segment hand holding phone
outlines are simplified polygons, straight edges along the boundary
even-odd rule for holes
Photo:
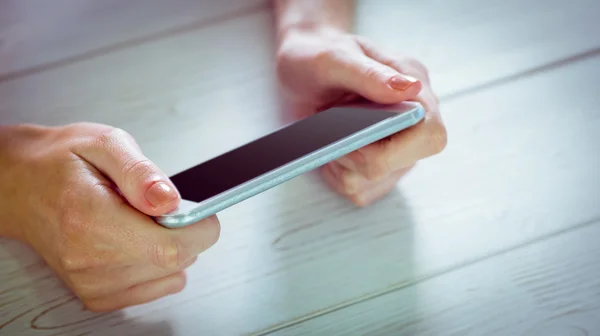
[[[414,102],[407,102],[389,106],[377,105],[373,104],[335,107],[313,115],[282,128],[274,132],[175,175],[170,179],[179,191],[183,199],[177,209],[167,214],[154,218],[159,224],[172,228],[182,227],[196,222],[250,197],[273,187],[301,174],[344,156],[362,147],[392,135],[416,124],[423,119],[425,112],[421,104]]]
[[[318,28],[286,31],[277,47],[277,77],[282,91],[291,103],[291,111],[297,116],[304,116],[344,102],[352,102],[361,99],[383,104],[393,104],[409,101],[418,101],[425,107],[426,115],[423,122],[384,141],[379,141],[323,166],[320,170],[327,183],[340,194],[359,206],[369,205],[385,196],[397,186],[399,180],[421,159],[441,151],[446,144],[446,129],[439,113],[438,101],[429,75],[430,71],[424,63],[400,50],[392,53],[388,50],[382,49],[367,38],[347,31],[322,29]],[[385,175],[377,179],[372,175]]]
[[[221,228],[217,217],[210,217],[179,230],[169,230],[156,224],[150,217],[168,212],[177,206],[177,196],[166,175],[144,155],[132,136],[120,129],[101,124],[77,123],[62,126],[50,127],[27,124],[0,127],[0,236],[18,240],[33,248],[45,262],[74,294],[81,299],[87,309],[103,312],[148,302],[181,290],[185,284],[185,269],[193,263],[197,255],[216,243]]]

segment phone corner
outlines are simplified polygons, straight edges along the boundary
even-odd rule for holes
[[[426,111],[423,105],[419,103],[417,105],[416,103],[416,108],[414,113],[412,113],[412,116],[414,124],[416,124],[423,120],[426,114]]]

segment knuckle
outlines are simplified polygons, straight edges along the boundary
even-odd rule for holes
[[[126,132],[121,129],[114,127],[109,126],[100,130],[96,136],[94,140],[95,144],[103,148],[109,148],[113,147],[119,143],[123,138],[123,136]]]
[[[405,59],[405,63],[410,67],[415,69],[420,72],[425,76],[429,76],[429,72],[426,66],[420,61],[415,58],[411,57],[406,57]]]
[[[339,178],[342,184],[343,190],[346,195],[352,195],[357,194],[360,188],[359,183],[359,175],[349,170],[342,170],[340,173]]]
[[[180,272],[176,275],[175,276],[175,280],[173,285],[171,285],[169,293],[170,292],[171,294],[175,294],[180,292],[183,291],[186,286],[187,279],[185,274],[184,272]]]
[[[389,98],[384,94],[382,94],[382,88],[388,77],[396,74],[395,72],[391,72],[386,69],[376,65],[368,65],[358,70],[358,77],[362,83],[359,84],[361,88],[368,97],[376,97],[380,103],[395,103],[397,102],[396,98]]]
[[[90,301],[82,299],[81,299],[83,307],[86,310],[93,313],[100,313],[104,312],[99,306],[94,303],[94,301]]]
[[[207,219],[208,221],[208,226],[209,230],[208,231],[207,246],[204,248],[207,249],[211,246],[215,245],[219,239],[221,234],[221,226],[218,218],[214,215]]]
[[[390,170],[389,166],[388,161],[387,155],[383,154],[377,156],[375,161],[373,173],[373,177],[372,175],[373,180],[378,181],[382,179],[389,174]]]
[[[189,247],[190,245],[189,251],[186,251],[185,259],[181,260],[184,265],[194,257],[210,248],[216,244],[220,237],[221,231],[220,223],[216,215],[213,215],[197,223],[193,224],[195,228],[187,234],[189,236],[185,239]]]
[[[59,259],[61,266],[65,271],[69,272],[73,272],[81,269],[81,262],[78,257],[74,257],[70,255],[65,255],[59,258]]]
[[[70,230],[72,227],[76,227],[80,223],[79,218],[80,216],[78,212],[73,206],[73,202],[74,198],[73,191],[69,188],[64,188],[57,196],[57,202],[60,208],[58,214],[58,218],[59,224],[63,229]]]
[[[197,261],[198,257],[197,255],[196,255],[187,260],[181,268],[181,269],[185,269],[191,266]]]
[[[388,169],[387,168],[386,159],[381,155],[376,155],[370,163],[366,172],[366,178],[370,181],[378,181],[386,175]]]
[[[153,163],[149,159],[143,158],[132,157],[126,161],[121,170],[121,175],[126,183],[133,183],[144,177],[151,175],[154,173]]]
[[[336,57],[336,51],[329,49],[325,49],[316,53],[309,62],[314,70],[314,77],[318,85],[326,85],[330,79],[331,75],[335,68],[334,65]]]
[[[113,307],[101,304],[99,300],[91,299],[81,298],[82,304],[85,309],[91,312],[97,313],[101,313],[108,312],[114,309],[113,308]]]
[[[332,60],[336,58],[336,50],[331,48],[324,48],[314,53],[313,60],[314,64],[324,65],[328,65],[330,64]]]
[[[137,145],[137,144],[133,136],[123,129],[111,126],[102,125],[101,127],[97,127],[93,134],[91,142],[92,146],[98,147],[108,151],[116,151],[124,145],[124,143],[132,144]]]
[[[83,252],[75,246],[81,245],[90,240],[89,237],[84,237],[78,236],[76,237],[66,237],[66,242],[61,246],[64,251],[67,251],[59,255],[60,264],[67,273],[76,276],[81,275],[82,271],[94,270],[103,267],[120,263],[122,257],[115,251],[108,251],[99,249],[94,247],[91,251]],[[94,237],[95,240],[100,240],[103,238]],[[83,279],[87,282],[87,277]],[[75,243],[70,242],[75,240]]]
[[[74,122],[66,125],[62,127],[63,131],[65,132],[67,136],[75,136],[83,134],[92,135],[98,134],[102,132],[106,132],[110,131],[113,127],[107,125],[83,121],[78,122]]]
[[[65,242],[69,242],[73,239],[78,240],[82,240],[86,236],[91,228],[89,221],[85,218],[83,213],[75,208],[72,202],[65,203],[65,198],[60,202],[65,206],[59,211],[58,226],[60,229],[60,233],[65,238]]]
[[[428,147],[430,150],[432,155],[437,154],[443,151],[447,147],[448,141],[447,129],[446,128],[439,118],[432,118],[430,121],[428,136]]]
[[[364,194],[360,193],[361,194],[352,195],[350,198],[351,201],[355,206],[360,207],[364,207],[368,206],[367,198],[366,198]]]
[[[391,141],[392,140],[384,139],[378,143],[377,151],[367,162],[366,178],[371,181],[378,181],[388,175],[391,171],[389,163],[389,159],[388,154]]]
[[[404,57],[397,62],[396,63],[396,68],[402,73],[419,79],[423,81],[429,85],[430,79],[430,75],[429,71],[425,65],[420,61],[415,58],[407,56],[408,57]]]
[[[89,285],[82,282],[73,282],[70,287],[77,296],[78,297],[82,300],[89,300],[97,296],[98,291],[97,290],[94,286]]]
[[[362,71],[363,76],[368,79],[374,79],[378,78],[379,74],[379,73],[378,69],[373,66],[366,66]]]
[[[163,269],[177,269],[183,264],[187,257],[181,243],[176,239],[172,238],[164,242],[160,242],[149,246],[149,254],[150,262],[156,266]]]
[[[84,256],[79,255],[75,253],[70,253],[68,252],[59,257],[60,264],[63,269],[68,273],[75,272],[89,268],[93,266],[92,261],[88,258]]]
[[[353,34],[348,34],[347,36],[352,40],[359,45],[364,49],[375,50],[375,45],[367,38],[361,35]]]

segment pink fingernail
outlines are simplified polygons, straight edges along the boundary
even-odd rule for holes
[[[163,182],[156,182],[148,189],[145,195],[147,201],[155,207],[159,207],[172,201],[179,197],[178,193],[170,186]]]
[[[392,77],[389,81],[389,86],[396,90],[405,91],[418,81],[418,80],[410,76],[404,75],[399,75]]]

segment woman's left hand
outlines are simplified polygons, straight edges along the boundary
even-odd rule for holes
[[[422,122],[411,128],[364,147],[322,167],[323,178],[337,191],[359,206],[366,206],[383,197],[393,190],[399,180],[420,160],[439,153],[445,148],[447,141],[446,130],[439,112],[438,100],[431,87],[427,69],[421,62],[409,57],[392,57],[381,51],[361,37],[331,29],[289,30],[282,38],[277,55],[277,73],[284,89],[297,111],[302,111],[301,117],[337,105],[347,103],[362,98],[381,104],[393,104],[405,101],[417,101],[424,105],[427,114]]]

